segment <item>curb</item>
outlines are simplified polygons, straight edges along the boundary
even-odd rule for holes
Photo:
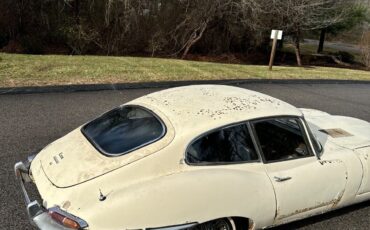
[[[356,80],[323,80],[299,79],[295,80],[273,79],[236,79],[232,80],[210,80],[176,81],[154,82],[132,83],[97,84],[66,85],[46,86],[16,87],[12,88],[0,88],[0,95],[23,94],[48,93],[66,93],[75,92],[92,91],[115,90],[136,89],[159,88],[167,88],[197,84],[224,84],[228,85],[251,84],[370,84],[370,81]]]

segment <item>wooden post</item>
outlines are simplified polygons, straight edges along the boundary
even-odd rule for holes
[[[270,72],[272,69],[273,64],[276,51],[277,42],[278,38],[278,31],[276,31],[274,35],[274,37],[272,47],[270,58],[269,67]]]

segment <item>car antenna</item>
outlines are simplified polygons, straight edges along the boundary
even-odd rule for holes
[[[99,201],[104,201],[106,199],[106,195],[105,197],[101,191],[101,189],[99,189],[100,194],[99,199]]]

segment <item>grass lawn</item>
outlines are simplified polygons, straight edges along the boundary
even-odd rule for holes
[[[273,71],[268,71],[268,66],[243,65],[188,61],[173,59],[126,57],[82,56],[44,55],[25,55],[0,53],[0,87],[40,86],[47,85],[85,84],[102,83],[116,83],[166,81],[195,80],[238,79],[330,79],[353,80],[370,80],[370,71],[362,71],[343,69],[320,67],[298,68],[300,67],[274,67]]]

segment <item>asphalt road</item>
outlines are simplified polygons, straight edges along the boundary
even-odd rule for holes
[[[335,42],[325,41],[324,46],[324,50],[325,48],[329,48],[333,49],[347,52],[352,53],[358,54],[361,53],[361,49],[360,46],[353,44],[346,43],[340,42]],[[310,39],[304,39],[304,43],[310,44],[318,46],[319,45],[319,41],[318,40]]]
[[[31,153],[43,147],[52,141],[62,136],[81,124],[116,106],[138,97],[159,89],[134,90],[87,92],[36,94],[10,95],[0,95],[0,203],[0,229],[34,229],[29,224],[23,202],[23,198],[18,184],[15,180],[13,170],[14,163],[25,158]],[[313,108],[322,110],[330,113],[351,116],[370,121],[370,84],[359,85],[337,84],[308,85],[298,84],[246,84],[238,86],[269,94],[299,107]],[[370,229],[370,201],[327,214],[283,226],[278,229]]]

